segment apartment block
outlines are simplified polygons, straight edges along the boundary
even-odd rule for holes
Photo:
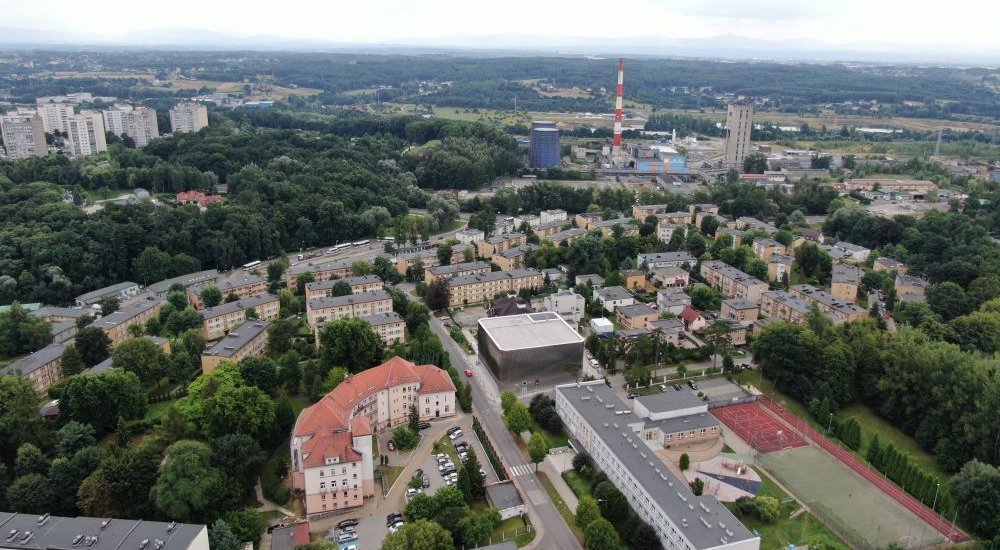
[[[207,525],[104,517],[61,517],[47,513],[39,514],[0,512],[0,527],[6,539],[3,544],[4,550],[26,550],[62,548],[97,550],[111,549],[166,550],[210,550]]]
[[[351,268],[352,260],[348,259],[343,260],[308,262],[301,262],[297,265],[291,266],[286,273],[286,282],[289,287],[296,287],[297,276],[307,273],[311,273],[315,281],[325,281],[332,278],[343,278],[351,275]]]
[[[78,306],[85,307],[100,303],[104,298],[115,298],[122,302],[135,296],[139,293],[140,287],[138,283],[127,281],[78,295],[74,300]]]
[[[332,297],[324,297],[316,298],[307,301],[307,321],[313,332],[318,332],[319,326],[325,323],[339,319],[361,317],[382,313],[392,312],[392,298],[385,290],[377,290],[376,291]]]
[[[787,253],[786,247],[780,243],[772,239],[764,238],[760,238],[753,241],[752,248],[755,256],[760,259],[765,261],[773,255],[775,254],[779,254],[783,255]]]
[[[126,133],[128,124],[127,119],[128,113],[132,111],[132,106],[127,104],[116,104],[110,108],[103,110],[102,115],[106,131],[118,136],[121,136]]]
[[[742,299],[728,299],[722,301],[720,314],[720,318],[730,319],[746,323],[752,322],[757,319],[760,309],[759,304]]]
[[[862,271],[858,268],[841,264],[833,264],[832,269],[831,293],[834,297],[842,301],[852,303],[856,302],[862,275]]]
[[[455,386],[446,372],[435,365],[416,365],[397,356],[382,364],[350,376],[317,403],[303,410],[297,418],[290,440],[291,478],[293,488],[304,495],[305,515],[311,516],[360,507],[366,498],[375,496],[375,476],[373,432],[407,423],[412,405],[417,407],[421,420],[452,417],[456,414]]]
[[[641,267],[644,266],[647,270],[656,268],[675,267],[681,268],[685,265],[693,266],[697,263],[697,259],[688,252],[683,251],[677,252],[670,252],[643,254],[638,254],[636,260],[636,265]]]
[[[925,290],[930,284],[927,280],[917,277],[897,272],[895,280],[895,290],[897,295],[901,301],[912,302],[921,302],[925,301]]]
[[[451,278],[448,282],[449,298],[449,306],[452,307],[483,302],[491,299],[501,294],[516,293],[525,288],[540,288],[544,283],[541,272],[533,269],[515,269],[517,270],[495,272]]]
[[[590,229],[597,228],[601,230],[602,236],[607,237],[614,235],[616,231],[620,231],[621,236],[638,236],[638,227],[631,218],[619,218],[603,221],[591,224]]]
[[[681,225],[687,225],[692,223],[692,214],[687,211],[678,211],[674,212],[670,212],[656,215],[661,223],[665,223]]]
[[[684,338],[685,325],[681,319],[675,318],[670,319],[657,319],[647,322],[646,328],[653,334],[658,337],[663,344],[672,344],[676,347],[680,347],[681,342]]]
[[[254,309],[259,320],[273,321],[279,318],[280,306],[279,300],[276,296],[269,294],[263,294],[234,302],[225,303],[215,307],[202,310],[203,322],[202,332],[206,340],[215,340],[224,336],[233,329],[247,321],[246,309]]]
[[[566,211],[562,209],[552,209],[548,210],[540,211],[540,220],[541,224],[545,224],[555,222],[564,222],[568,219],[568,215]]]
[[[555,222],[542,223],[538,225],[538,227],[532,230],[539,239],[544,239],[562,232],[565,222],[559,221],[553,221]]]
[[[615,312],[622,325],[629,329],[633,329],[646,328],[647,324],[658,319],[660,313],[643,303],[635,303],[635,304],[617,307]]]
[[[103,118],[98,112],[86,110],[67,119],[67,137],[65,141],[71,155],[76,156],[85,156],[99,153],[107,150],[106,138]]]
[[[190,133],[196,132],[203,128],[208,126],[208,121],[207,108],[203,105],[197,103],[185,102],[178,104],[169,111],[169,116],[173,133],[185,132]]]
[[[661,459],[657,452],[719,437],[721,430],[717,420],[707,412],[707,405],[688,392],[669,392],[642,398],[644,403],[636,403],[631,411],[602,380],[556,386],[556,410],[572,440],[591,456],[595,464],[624,495],[636,514],[654,528],[663,548],[695,550],[759,550],[761,537],[754,535],[720,502],[710,494],[695,496],[690,490],[687,480],[677,476]]]
[[[568,246],[572,245],[576,240],[586,235],[587,231],[585,229],[573,228],[547,236],[546,239],[554,244],[554,245],[559,246],[564,243]]]
[[[32,157],[44,157],[47,153],[45,134],[42,118],[36,114],[32,115],[26,114],[10,114],[0,117],[0,131],[7,157],[11,159],[22,159]]]
[[[110,347],[114,347],[133,337],[128,330],[130,326],[136,325],[144,327],[148,320],[158,315],[165,301],[151,296],[150,299],[140,300],[124,306],[118,310],[93,322],[90,326],[102,329],[110,340]]]
[[[481,261],[475,261],[441,266],[427,267],[424,271],[424,282],[429,285],[439,280],[446,280],[455,277],[462,277],[472,275],[488,273],[492,270],[488,263]]]
[[[726,235],[728,235],[731,239],[732,247],[735,248],[739,247],[743,243],[744,235],[744,231],[725,227],[721,227],[716,230],[715,237],[716,241]]]
[[[530,214],[526,214],[515,217],[515,228],[520,229],[525,223],[532,230],[536,229],[541,223],[540,217]]]
[[[485,240],[485,235],[483,231],[479,229],[469,228],[456,232],[455,237],[460,243],[468,245],[475,245],[479,242]]]
[[[768,290],[768,284],[718,260],[702,262],[700,272],[702,277],[710,286],[719,289],[726,298],[742,298],[756,303],[760,302],[761,293]]]
[[[586,230],[588,230],[595,224],[603,221],[603,214],[600,212],[586,212],[584,213],[580,213],[575,216],[575,222],[577,227]]]
[[[167,279],[151,284],[143,290],[157,297],[166,297],[170,290],[175,285],[179,285],[187,291],[193,287],[213,282],[220,278],[220,273],[215,269],[201,271],[187,274]]]
[[[743,216],[738,218],[729,224],[731,228],[743,231],[752,230],[761,230],[771,234],[775,234],[778,230],[775,226],[752,217]]]
[[[632,216],[640,221],[644,221],[648,216],[666,213],[667,208],[667,204],[655,204],[651,205],[634,205],[632,208]]]
[[[268,283],[266,278],[243,271],[237,271],[228,277],[220,277],[213,281],[199,284],[188,288],[187,293],[189,303],[197,309],[204,309],[204,303],[201,297],[201,291],[210,286],[214,286],[220,290],[224,300],[232,295],[240,299],[261,295],[267,293]]]
[[[48,388],[62,380],[63,376],[61,369],[61,360],[65,347],[61,344],[53,343],[0,369],[0,376],[9,375],[15,376],[20,375],[30,380],[37,394],[43,394]]]
[[[901,274],[905,275],[907,272],[907,268],[906,264],[896,259],[885,257],[878,257],[873,264],[873,270],[883,272]]]
[[[65,134],[68,130],[68,119],[75,114],[73,105],[68,103],[60,103],[38,102],[36,106],[37,113],[42,119],[44,132],[51,133],[59,132]]]
[[[852,302],[847,302],[834,296],[830,293],[805,284],[790,286],[789,293],[794,297],[817,304],[820,310],[833,316],[836,322],[851,322],[867,316],[867,310],[858,306]]]
[[[159,137],[159,130],[156,111],[154,109],[146,107],[138,107],[129,112],[126,117],[126,126],[125,133],[131,137],[135,143],[136,147],[144,147],[151,141]]]
[[[768,273],[768,279],[771,281],[786,281],[791,273],[794,262],[794,257],[783,254],[772,254],[766,258]]]
[[[753,105],[748,102],[730,103],[727,108],[726,127],[727,131],[725,153],[725,167],[742,171],[744,158],[752,152],[750,148],[752,128]]]
[[[271,323],[264,320],[250,320],[238,326],[229,332],[226,336],[204,351],[201,358],[202,372],[207,373],[217,368],[222,361],[237,362],[248,357],[258,357],[265,354],[267,341],[267,333]]]
[[[806,318],[810,310],[810,303],[804,300],[798,298],[784,291],[769,291],[763,293],[761,298],[760,313],[763,317],[770,319],[777,319],[788,323],[799,324],[805,323]]]
[[[368,322],[379,336],[383,343],[388,347],[405,341],[405,324],[403,319],[394,311],[390,311],[361,317],[364,321]]]
[[[621,286],[612,286],[596,290],[593,294],[594,300],[600,303],[604,310],[610,313],[614,313],[618,307],[629,306],[635,304],[635,300],[634,296]]]
[[[872,251],[868,248],[843,241],[839,241],[832,246],[841,251],[844,255],[846,260],[854,262],[865,262]]]
[[[404,254],[398,254],[395,258],[397,271],[404,276],[410,268],[419,264],[421,270],[430,267],[441,265],[441,261],[437,254],[437,249],[433,248],[416,252]],[[459,243],[452,246],[452,253],[449,264],[455,264],[467,261],[466,251],[472,251],[471,254],[475,254],[477,250],[477,246],[463,244]]]
[[[322,281],[307,283],[305,287],[305,299],[308,301],[317,298],[330,297],[334,286],[341,282],[343,282],[350,286],[352,294],[357,294],[376,291],[384,289],[384,283],[380,277],[374,274],[364,275],[365,276],[349,277],[341,279],[329,279]]]
[[[719,205],[708,203],[702,203],[700,204],[692,204],[688,206],[688,223],[696,223],[698,218],[697,217],[699,213],[719,214]]]
[[[491,259],[492,263],[496,264],[501,270],[506,271],[523,268],[526,257],[528,253],[538,250],[538,245],[532,244],[523,244],[494,254]]]
[[[660,241],[664,243],[668,243],[671,241],[675,234],[682,234],[686,227],[685,225],[666,222],[661,221],[657,226],[657,236]]]
[[[496,254],[524,244],[526,243],[526,236],[522,233],[511,233],[503,235],[496,235],[485,240],[477,244],[477,252],[479,257],[488,258]]]

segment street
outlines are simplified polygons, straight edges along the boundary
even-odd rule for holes
[[[549,498],[545,489],[534,472],[534,466],[525,459],[513,437],[505,426],[498,403],[492,402],[485,396],[477,380],[471,384],[474,410],[500,456],[502,462],[515,483],[522,491],[530,520],[538,531],[531,546],[535,548],[570,550],[581,550],[581,546]],[[473,367],[467,356],[451,338],[440,320],[432,316],[429,321],[430,328],[438,336],[451,358],[453,366],[460,372]],[[481,370],[476,377],[489,375]]]

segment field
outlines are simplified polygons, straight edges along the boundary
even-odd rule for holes
[[[945,120],[901,117],[874,117],[870,116],[823,114],[814,116],[764,111],[753,113],[754,122],[768,122],[784,126],[800,126],[804,124],[817,128],[825,124],[829,128],[838,128],[844,125],[851,127],[887,127],[924,132],[935,132],[942,127],[956,131],[971,130],[979,130],[985,132],[994,132],[996,125],[981,123]],[[705,111],[678,109],[660,109],[660,113],[684,114],[701,118],[706,118],[719,122],[725,121],[726,111],[705,110]]]
[[[211,88],[217,92],[228,93],[242,93],[246,84],[242,82],[230,82],[203,80],[174,80],[165,85],[155,86],[151,84],[140,88],[155,90],[199,90],[204,87]],[[260,98],[278,100],[283,100],[293,95],[304,97],[315,95],[322,91],[318,89],[308,88],[293,88],[271,85],[271,93],[265,96],[255,93],[253,98]]]
[[[592,496],[591,486],[591,482],[589,479],[582,476],[574,470],[569,470],[561,474],[563,478],[574,494],[579,498],[587,496]]]

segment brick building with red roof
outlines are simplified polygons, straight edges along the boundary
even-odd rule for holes
[[[454,416],[456,411],[455,386],[447,372],[435,365],[417,365],[399,357],[394,357],[385,363],[350,376],[317,403],[303,410],[298,417],[290,438],[292,488],[303,492],[307,516],[364,505],[364,498],[375,495],[372,432],[406,424],[411,406],[416,405],[422,420]]]

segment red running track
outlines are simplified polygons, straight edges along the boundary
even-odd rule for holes
[[[802,420],[786,410],[764,394],[757,400],[772,413],[789,424],[853,470],[944,536],[954,543],[966,542],[972,539],[968,535],[956,527],[954,528],[940,515],[934,512],[921,502],[887,479],[880,473],[858,459],[852,454],[818,432]]]

